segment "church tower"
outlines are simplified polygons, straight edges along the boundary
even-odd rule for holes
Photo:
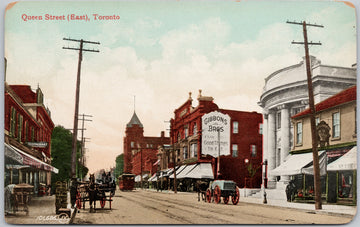
[[[133,154],[139,147],[144,140],[144,136],[143,134],[144,132],[143,125],[134,111],[133,115],[130,121],[126,126],[124,141],[124,173],[132,173],[132,160]]]

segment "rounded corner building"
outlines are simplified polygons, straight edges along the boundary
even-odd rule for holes
[[[258,105],[263,108],[264,125],[263,126],[263,140],[264,154],[263,160],[267,160],[268,164],[268,188],[277,188],[277,182],[286,183],[281,185],[285,185],[289,180],[289,176],[272,176],[270,172],[285,161],[293,145],[293,127],[290,120],[292,116],[308,108],[308,90],[305,59],[303,56],[303,60],[299,63],[276,71],[265,78],[265,84]],[[315,104],[316,104],[345,89],[356,84],[356,63],[351,67],[346,67],[323,65],[320,60],[312,56],[310,57],[314,97]]]

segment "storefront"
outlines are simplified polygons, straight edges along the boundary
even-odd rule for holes
[[[11,184],[15,184],[26,183],[34,186],[34,192],[38,194],[39,187],[42,185],[49,185],[51,182],[51,172],[58,174],[58,169],[24,152],[12,145],[4,143],[5,163],[5,186]]]

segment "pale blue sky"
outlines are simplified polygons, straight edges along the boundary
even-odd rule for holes
[[[323,45],[310,48],[310,53],[318,58],[325,64],[349,67],[356,62],[356,25],[355,10],[341,2],[320,1],[316,2],[306,1],[168,1],[117,1],[113,2],[19,2],[6,12],[5,25],[5,56],[8,60],[7,81],[11,84],[29,84],[35,89],[38,83],[44,92],[45,104],[51,109],[53,122],[72,129],[77,58],[77,51],[63,50],[63,46],[74,46],[78,44],[62,41],[64,37],[97,41],[102,44],[94,46],[101,53],[85,53],[82,69],[80,104],[80,113],[95,115],[92,122],[87,125],[86,137],[90,137],[88,163],[91,171],[114,164],[115,157],[122,152],[122,142],[126,125],[133,113],[133,96],[136,95],[136,111],[145,128],[145,136],[156,136],[169,127],[165,122],[173,116],[173,111],[187,100],[188,92],[193,92],[194,106],[199,89],[203,89],[203,95],[214,97],[220,108],[261,112],[261,108],[257,105],[264,85],[264,79],[273,72],[287,66],[299,63],[304,55],[303,47],[290,44],[292,40],[303,41],[302,27],[286,24],[286,20],[306,21],[314,23],[323,24],[325,28],[309,28],[309,39],[316,42],[321,41]],[[21,14],[37,16],[46,14],[65,15],[74,13],[81,15],[86,14],[90,16],[94,13],[108,15],[118,14],[121,18],[117,21],[93,21],[88,22],[48,21],[22,21]],[[99,162],[99,153],[105,161]],[[85,45],[90,49],[94,45]]]

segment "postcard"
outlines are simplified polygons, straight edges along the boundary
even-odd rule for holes
[[[346,224],[353,221],[357,208],[357,82],[356,7],[353,1],[209,1],[124,0],[120,1],[27,1],[11,2],[6,5],[4,25],[4,217],[7,224],[81,224],[92,225],[164,224],[168,225],[223,224]]]

